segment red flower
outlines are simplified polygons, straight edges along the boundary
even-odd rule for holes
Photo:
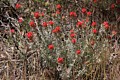
[[[109,24],[106,20],[103,24],[106,30],[107,29],[109,28]]]
[[[43,27],[47,27],[47,22],[43,22],[42,25]]]
[[[52,50],[53,48],[54,50],[54,46],[55,45],[52,44],[48,45],[48,49]]]
[[[63,61],[64,61],[62,57],[59,57],[57,60],[58,63],[63,63]]]
[[[36,26],[35,22],[31,20],[29,23],[30,26],[32,27],[36,27]]]
[[[55,23],[53,21],[49,21],[49,24],[52,25]]]
[[[15,30],[13,29],[10,30],[11,33],[15,33]]]
[[[21,8],[21,4],[16,3],[18,4],[15,5],[16,9],[17,9]]]
[[[75,33],[71,33],[70,36],[72,38],[74,38],[76,34]]]
[[[80,54],[81,52],[81,50],[76,50],[76,54]]]
[[[76,43],[76,39],[74,38],[71,40],[74,45]]]
[[[105,29],[109,29],[109,25],[107,23],[105,26],[104,24]]]
[[[95,35],[97,33],[97,29],[93,29],[92,31]]]
[[[23,18],[21,16],[18,20],[19,23],[22,23],[23,22]]]
[[[92,22],[91,26],[92,25],[94,27],[98,24],[96,22]]]
[[[56,33],[60,31],[60,27],[58,25],[56,28],[51,31],[54,33]]]
[[[81,27],[83,23],[83,21],[78,21],[77,23],[77,27]]]
[[[55,29],[58,31],[60,31],[60,26],[57,26]]]
[[[110,8],[111,6],[111,9],[113,9],[115,8],[115,4],[113,4],[115,3],[111,4]]]
[[[59,4],[57,4],[56,7],[57,9],[61,9],[61,5]]]
[[[34,16],[37,20],[40,16],[40,13],[38,12],[34,12]]]
[[[76,12],[72,12],[74,11],[70,12],[69,16],[70,15],[72,17],[76,17],[77,16]]]
[[[33,37],[33,32],[27,32],[26,35],[28,39],[32,39]]]
[[[82,13],[85,13],[86,12],[86,8],[82,8]]]
[[[91,12],[87,12],[87,15],[90,16],[91,16],[92,13]]]

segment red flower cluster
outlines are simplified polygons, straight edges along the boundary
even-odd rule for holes
[[[56,33],[60,31],[60,26],[57,26],[56,28],[51,31],[54,33]]]
[[[47,22],[43,22],[42,25],[43,27],[47,27]]]
[[[51,25],[53,25],[55,23],[52,21],[47,22]]]
[[[72,17],[76,17],[77,16],[76,12],[72,11],[72,13],[71,11],[69,15]]]
[[[97,24],[94,20],[91,25],[92,25],[94,28]]]
[[[58,4],[57,3],[56,8],[60,10],[62,8],[60,4]]]
[[[95,35],[97,33],[97,29],[93,29],[92,31]]]
[[[76,36],[76,35],[73,30],[70,30],[70,37],[73,38]]]
[[[106,30],[107,29],[109,28],[109,24],[106,20],[103,24]]]
[[[15,6],[16,9],[20,9],[21,8],[21,4],[17,3]]]
[[[74,38],[76,35],[73,30],[70,30],[70,37],[73,39],[71,41],[74,45],[76,42],[76,38]]]
[[[14,29],[10,29],[11,34],[12,33],[15,33],[15,30]]]
[[[70,41],[74,44],[76,43],[76,38],[74,38]]]
[[[72,38],[73,38],[77,35],[75,33],[71,33],[70,36]]]
[[[76,25],[77,27],[81,27],[83,25],[83,21],[78,21]]]
[[[48,45],[48,49],[52,50],[53,48],[54,50],[54,46],[55,45],[52,44]]]
[[[36,28],[36,25],[34,21],[32,19],[29,23],[30,26],[34,28],[35,26]]]
[[[82,13],[84,13],[86,12],[86,8],[82,8],[81,12],[82,10]]]
[[[80,54],[81,52],[81,50],[76,50],[76,54]]]
[[[62,57],[59,57],[57,60],[58,63],[63,63],[63,61],[64,61]]]
[[[91,16],[92,13],[91,12],[87,12],[87,16]]]
[[[34,12],[34,16],[37,20],[40,16],[40,13],[38,12]]]
[[[33,32],[27,32],[26,34],[27,38],[31,40],[33,37]]]
[[[110,8],[113,9],[115,8],[115,4],[113,4],[115,3],[111,4]]]

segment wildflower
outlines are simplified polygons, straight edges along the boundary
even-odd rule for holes
[[[77,16],[76,12],[72,12],[74,11],[70,12],[70,16],[72,17],[76,17]]]
[[[36,27],[36,25],[34,21],[32,19],[29,23],[30,26],[32,27]]]
[[[27,32],[26,34],[27,38],[31,40],[33,37],[33,32]]]
[[[63,63],[63,61],[64,61],[62,57],[59,57],[57,60],[58,63]]]
[[[107,29],[109,28],[109,24],[106,20],[103,24],[106,30]]]
[[[39,12],[34,12],[34,16],[37,20],[40,16]]]
[[[60,31],[60,26],[57,26],[55,29],[58,31]]]
[[[60,26],[57,26],[56,28],[51,31],[54,33],[56,33],[60,31]]]
[[[113,9],[115,8],[115,4],[113,4],[115,3],[111,4],[110,8]]]
[[[107,25],[104,26],[106,30],[107,29],[109,28],[109,27],[108,23]]]
[[[71,40],[74,45],[76,43],[76,39],[74,38]]]
[[[92,25],[94,27],[95,27],[97,23],[96,22],[92,22],[91,26]]]
[[[14,29],[10,29],[11,34],[12,33],[15,33],[15,30]]]
[[[86,12],[86,8],[82,8],[82,13],[85,13]]]
[[[55,23],[53,21],[49,21],[49,24],[52,25]]]
[[[91,12],[87,12],[87,15],[90,16],[91,16],[92,13]]]
[[[52,50],[53,48],[54,50],[54,46],[55,45],[52,44],[48,45],[48,49]]]
[[[77,23],[77,27],[81,27],[83,23],[82,21],[78,21]]]
[[[61,5],[59,3],[58,5],[57,3],[56,8],[60,10],[61,9]]]
[[[21,4],[18,3],[15,5],[16,9],[20,9],[21,8]]]
[[[72,38],[74,38],[76,34],[75,33],[71,33],[70,36]]]
[[[76,54],[80,54],[81,52],[81,50],[76,50]]]
[[[47,27],[47,22],[43,22],[42,25],[43,27]]]
[[[92,31],[95,35],[97,33],[97,29],[93,29]]]

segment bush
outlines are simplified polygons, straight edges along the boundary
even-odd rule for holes
[[[98,0],[81,0],[83,1],[75,0],[55,0],[57,1],[52,0],[46,1],[42,0],[18,1],[15,5],[11,6],[11,2],[9,5],[9,1],[1,1],[1,5],[5,5],[1,9],[0,13],[1,23],[1,44],[4,45],[2,50],[0,54],[2,58],[1,59],[1,79],[15,79],[19,80],[23,79],[25,80],[30,79],[30,80],[34,79],[41,80],[99,80],[113,80],[117,79],[119,72],[118,73],[120,59],[119,58],[120,53],[120,49],[119,14],[119,2],[112,0],[96,1]]]

